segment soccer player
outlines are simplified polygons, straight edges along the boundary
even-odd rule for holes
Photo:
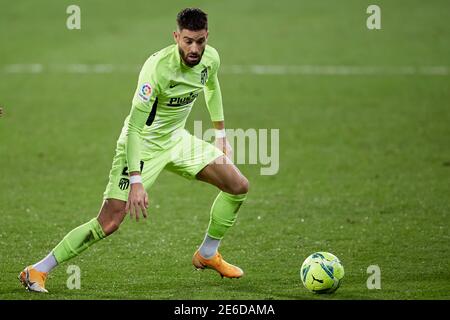
[[[177,14],[177,29],[173,34],[176,43],[151,55],[144,64],[138,78],[137,88],[133,99],[130,113],[125,120],[117,145],[102,206],[97,217],[70,231],[48,255],[40,261],[25,268],[19,275],[19,280],[29,291],[46,292],[45,283],[48,273],[58,265],[78,255],[93,244],[115,232],[119,227],[127,213],[138,221],[140,214],[147,218],[148,198],[147,191],[164,168],[184,177],[199,180],[216,186],[220,191],[212,205],[210,212],[210,220],[203,242],[193,256],[192,263],[197,269],[212,268],[223,277],[238,278],[244,274],[240,268],[226,262],[218,251],[219,244],[225,233],[235,222],[238,210],[246,198],[249,184],[245,177],[232,162],[229,157],[231,149],[225,134],[221,92],[217,74],[220,63],[219,55],[213,47],[207,45],[208,33],[207,16],[202,10],[195,8],[186,8]],[[183,127],[196,99],[202,90],[204,94],[207,106],[216,133],[215,146],[189,134]]]

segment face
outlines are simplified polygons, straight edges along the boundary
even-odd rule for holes
[[[205,29],[197,31],[192,31],[187,29],[183,29],[180,31],[174,31],[174,38],[178,46],[180,55],[184,62],[187,66],[192,67],[196,65],[200,62],[205,49],[206,43],[207,43],[208,31]]]

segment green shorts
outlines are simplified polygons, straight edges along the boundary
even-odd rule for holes
[[[182,176],[188,179],[194,179],[199,171],[217,158],[223,155],[223,152],[213,145],[202,140],[190,134],[185,130],[183,130],[178,141],[171,147],[165,150],[149,151],[145,151],[141,152],[141,174],[145,190],[149,190],[162,170],[166,169]],[[112,198],[127,201],[129,190],[129,179],[125,147],[123,144],[118,144],[109,176],[109,180],[104,193],[104,199]]]

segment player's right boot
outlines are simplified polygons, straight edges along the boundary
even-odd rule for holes
[[[242,269],[229,263],[224,260],[218,251],[212,258],[208,259],[201,256],[198,250],[194,253],[193,260],[192,259],[193,264],[197,269],[201,269],[210,268],[216,270],[222,277],[233,278],[238,278],[243,277],[244,273]]]
[[[41,292],[48,293],[48,292],[45,288],[45,283],[48,273],[38,271],[31,266],[28,266],[19,274],[18,279],[27,290],[37,292]]]

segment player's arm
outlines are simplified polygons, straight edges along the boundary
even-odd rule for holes
[[[136,91],[133,100],[127,131],[127,148],[126,152],[130,178],[130,189],[125,210],[130,213],[130,219],[134,215],[137,221],[139,218],[139,209],[145,219],[147,216],[148,200],[148,196],[143,185],[140,171],[141,141],[140,135],[146,123],[157,95],[156,72],[151,60],[147,60],[142,69],[140,74]]]
[[[148,116],[148,113],[142,105],[133,105],[132,108],[128,125],[127,138],[127,161],[129,166],[130,184],[130,189],[126,206],[125,211],[130,213],[130,219],[134,215],[137,221],[139,218],[139,210],[141,211],[144,218],[147,218],[148,196],[143,186],[139,165],[140,161],[141,146],[140,145],[140,134],[145,125],[146,120]]]
[[[216,133],[215,137],[215,141],[216,147],[220,149],[226,155],[232,160],[232,152],[231,147],[227,140],[225,133],[224,117],[221,91],[217,73],[220,65],[220,60],[217,54],[217,60],[205,85],[204,91],[206,104]]]
[[[215,129],[215,143],[216,147],[220,149],[224,154],[230,158],[230,160],[233,159],[233,156],[231,147],[227,139],[225,129],[224,121],[212,121],[213,125]]]

